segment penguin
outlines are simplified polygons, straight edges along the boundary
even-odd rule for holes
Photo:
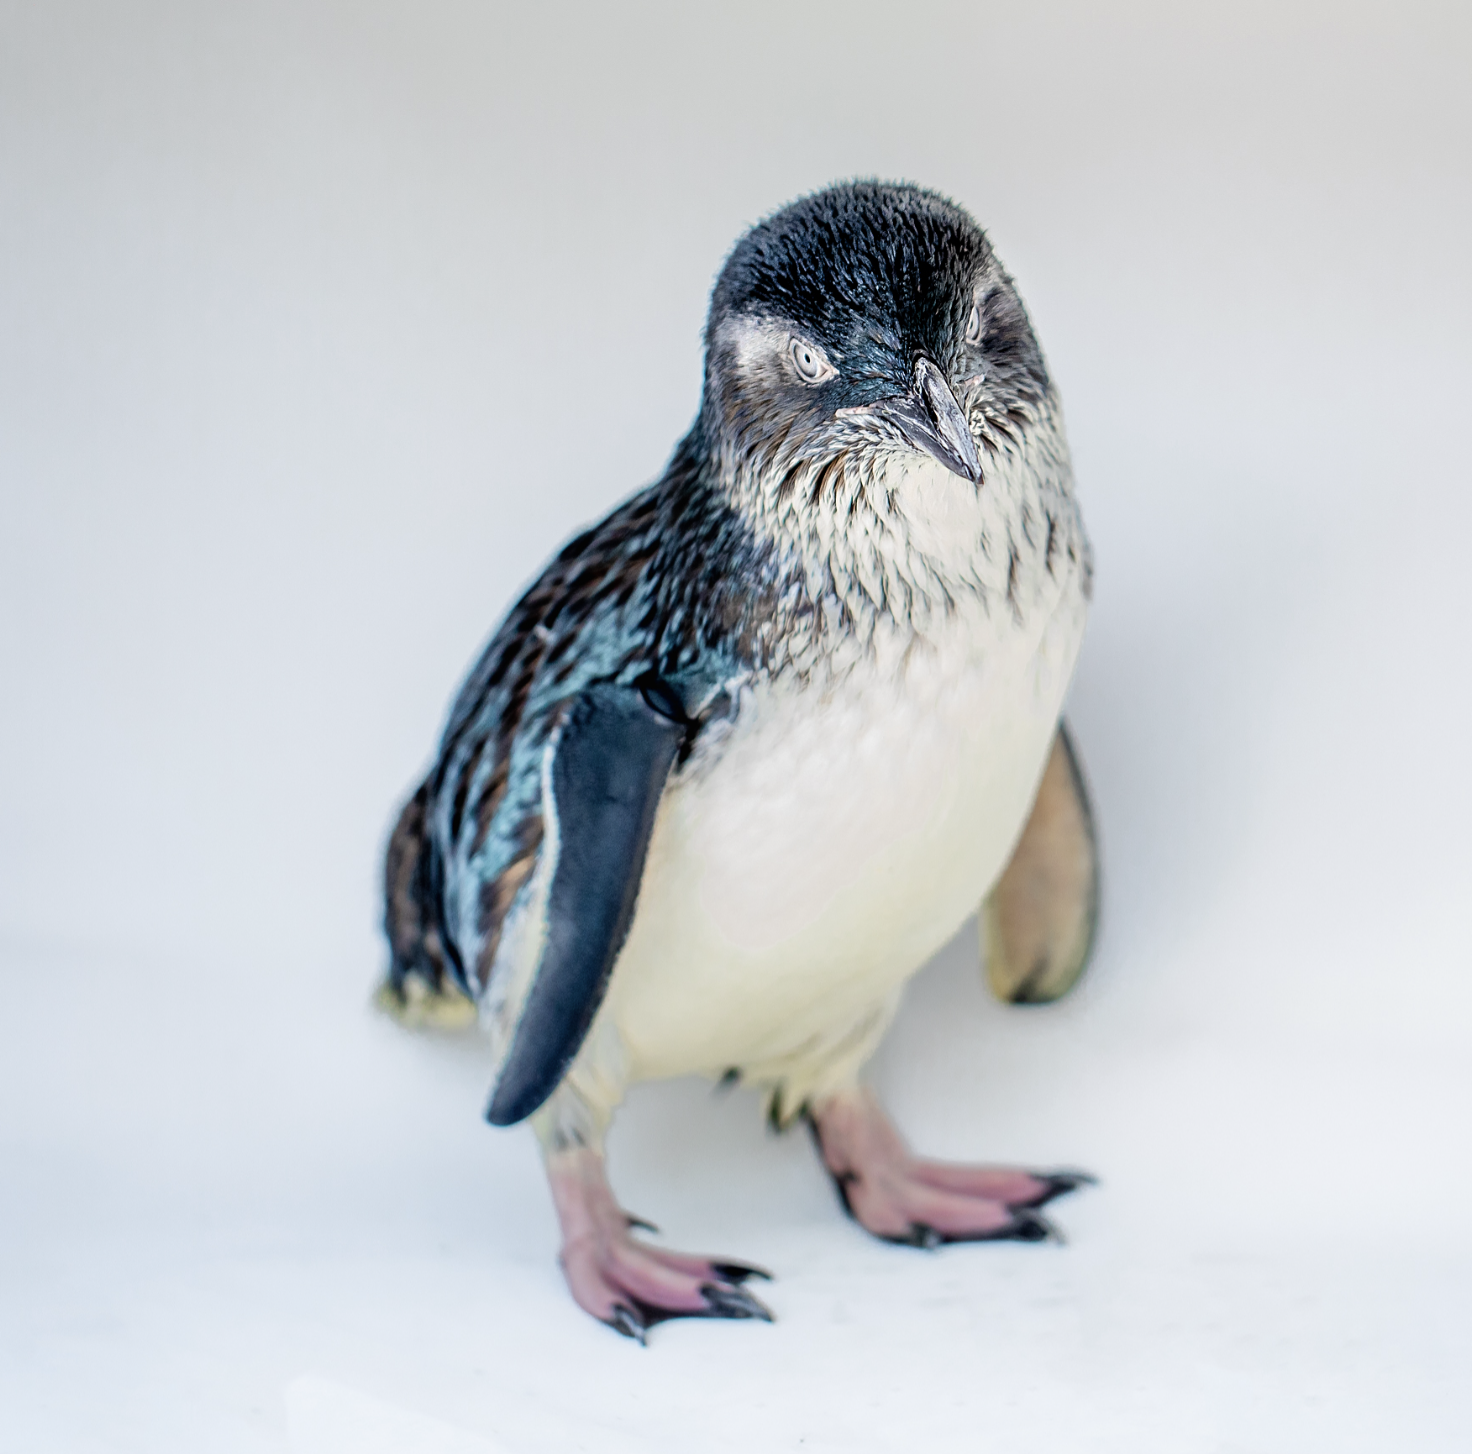
[[[976,222],[947,198],[912,185],[863,181],[833,186],[791,203],[748,230],[725,261],[710,299],[700,411],[661,477],[566,544],[504,618],[455,698],[432,771],[403,808],[386,852],[387,1007],[424,1022],[480,1021],[494,1049],[486,1118],[497,1127],[529,1120],[541,1145],[562,1235],[561,1263],[573,1298],[585,1311],[635,1340],[666,1318],[771,1318],[747,1283],[766,1272],[736,1260],[679,1254],[644,1239],[609,1187],[602,1144],[613,1113],[631,1083],[691,1073],[760,1087],[774,1127],[805,1123],[847,1213],[878,1238],[919,1246],[1055,1236],[1041,1208],[1090,1179],[1084,1173],[942,1163],[912,1153],[861,1076],[914,974],[979,908],[989,985],[1010,1003],[1056,1000],[1080,977],[1096,932],[1099,861],[1080,762],[1061,716],[1091,600],[1092,556],[1077,503],[1058,394],[1018,291]]]

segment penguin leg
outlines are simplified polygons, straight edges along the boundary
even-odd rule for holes
[[[577,1093],[564,1083],[537,1119],[549,1182],[562,1233],[560,1260],[570,1291],[580,1307],[615,1330],[644,1344],[650,1327],[675,1318],[716,1318],[773,1320],[770,1311],[743,1286],[748,1279],[771,1277],[762,1269],[732,1260],[683,1254],[656,1247],[634,1235],[635,1228],[655,1232],[653,1225],[626,1212],[618,1203],[608,1179],[600,1136],[557,1134],[556,1126],[568,1126],[567,1101]]]
[[[858,1085],[812,1105],[806,1115],[824,1165],[832,1177],[846,1212],[882,1240],[929,1248],[951,1242],[1017,1240],[1022,1241],[1063,1240],[1056,1228],[1041,1213],[1042,1206],[1094,1179],[1079,1171],[1035,1171],[987,1165],[967,1165],[922,1159],[911,1152],[871,1091]]]
[[[1022,1004],[1055,1001],[1074,986],[1086,966],[1095,938],[1099,897],[1098,855],[1092,814],[1080,765],[1065,724],[1060,724],[1031,813],[1009,863],[982,906],[981,925],[988,981],[994,994],[1004,1002]]]

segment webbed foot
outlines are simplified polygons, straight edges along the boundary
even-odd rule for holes
[[[549,1157],[549,1177],[563,1232],[561,1263],[570,1289],[579,1306],[620,1333],[644,1343],[649,1329],[661,1322],[677,1318],[720,1318],[773,1320],[770,1311],[743,1285],[751,1278],[770,1279],[763,1269],[727,1259],[704,1258],[657,1249],[631,1235],[635,1227],[652,1228],[648,1223],[630,1216],[619,1207],[608,1183],[601,1156],[586,1148]]]
[[[883,1240],[929,1248],[952,1242],[1063,1240],[1061,1233],[1040,1211],[1047,1204],[1095,1179],[1079,1170],[1046,1172],[985,1165],[969,1166],[914,1157],[871,1093],[857,1090],[833,1098],[810,1110],[808,1118],[818,1149],[846,1211],[861,1225]]]

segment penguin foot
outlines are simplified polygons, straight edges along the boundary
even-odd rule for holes
[[[874,1235],[891,1242],[927,1248],[954,1242],[1014,1240],[1032,1242],[1065,1239],[1039,1209],[1061,1196],[1095,1180],[1079,1170],[1046,1172],[985,1165],[969,1166],[914,1157],[870,1091],[855,1088],[809,1109],[807,1118],[824,1165],[832,1177],[846,1212]]]
[[[674,1318],[719,1318],[773,1320],[771,1312],[743,1286],[750,1278],[770,1279],[770,1274],[757,1267],[727,1259],[710,1259],[657,1249],[632,1236],[633,1228],[651,1225],[628,1215],[615,1200],[599,1153],[582,1147],[549,1157],[548,1174],[564,1235],[560,1261],[575,1302],[594,1317],[643,1344],[651,1327]]]

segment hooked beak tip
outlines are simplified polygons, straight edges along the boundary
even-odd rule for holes
[[[923,353],[916,359],[913,388],[907,393],[890,396],[874,403],[838,412],[883,416],[911,448],[929,454],[953,473],[978,486],[985,483],[977,445],[966,417],[942,371]]]
[[[974,484],[981,484],[982,473],[978,450],[968,422],[944,373],[931,359],[922,354],[916,359],[914,396],[923,411],[928,428],[918,429],[912,441],[932,454],[951,470]]]
[[[975,455],[973,446],[972,457],[968,459],[959,459],[954,462],[945,461],[954,472],[976,485],[980,485],[982,481],[982,472],[979,460]]]

